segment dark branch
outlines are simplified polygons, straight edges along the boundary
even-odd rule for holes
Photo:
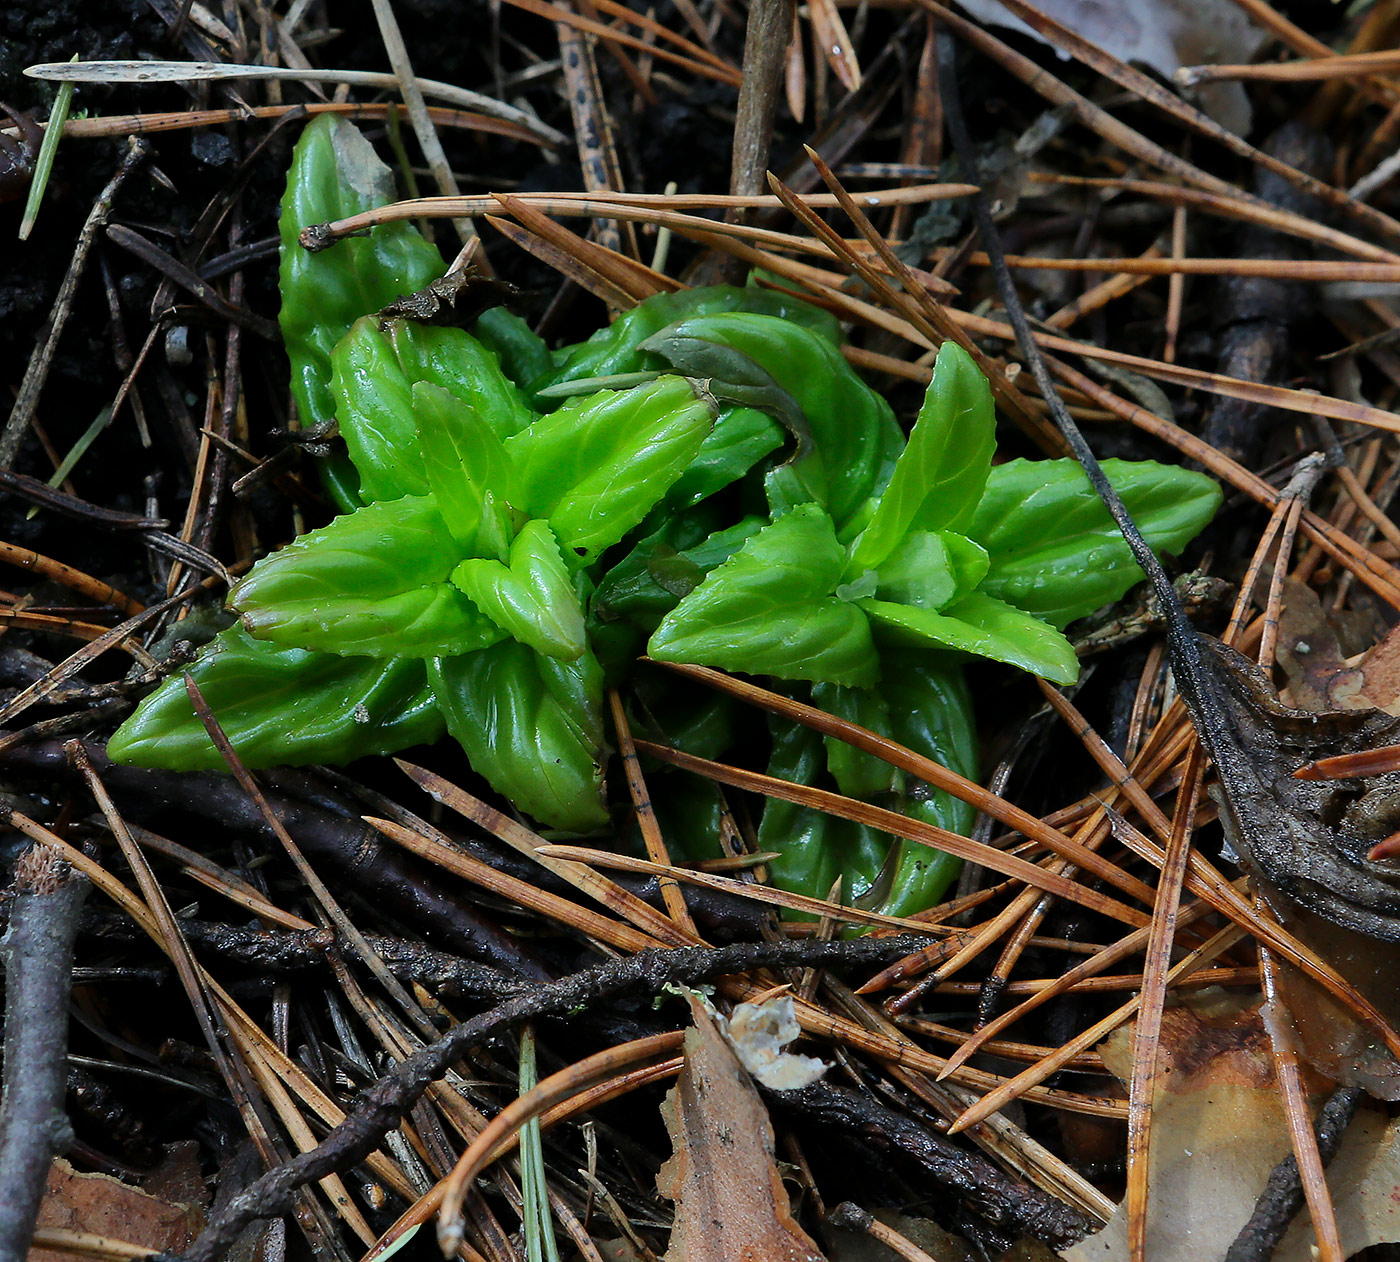
[[[765,1092],[767,1101],[807,1122],[832,1127],[917,1163],[929,1178],[960,1195],[974,1212],[1012,1238],[1031,1236],[1061,1250],[1087,1237],[1096,1226],[1075,1209],[1030,1184],[1006,1174],[980,1154],[962,1148],[911,1117],[851,1091],[820,1082],[792,1092]]]
[[[45,847],[35,846],[24,854],[17,864],[9,928],[3,941],[6,978],[4,1041],[3,1102],[0,1112],[0,1262],[26,1262],[53,1157],[67,1148],[73,1134],[63,1110],[66,1070],[68,1000],[74,943],[87,884]]]
[[[333,1130],[319,1146],[268,1172],[231,1201],[198,1238],[186,1256],[189,1262],[215,1262],[249,1223],[285,1213],[291,1206],[294,1191],[307,1183],[352,1166],[375,1150],[431,1083],[471,1049],[516,1023],[562,1013],[632,989],[658,992],[668,983],[692,984],[708,977],[771,967],[861,965],[899,958],[926,943],[926,939],[905,936],[844,942],[803,941],[650,951],[604,964],[533,989],[459,1025],[441,1039],[408,1058],[361,1095],[344,1122]]]

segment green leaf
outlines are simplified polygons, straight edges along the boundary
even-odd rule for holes
[[[684,518],[677,518],[640,543],[599,581],[592,598],[591,614],[603,622],[626,619],[649,633],[657,628],[662,618],[702,582],[706,575],[736,552],[765,525],[763,519],[750,515],[727,529],[704,536],[694,545],[685,548]]]
[[[782,888],[823,898],[836,876],[841,874],[847,901],[889,915],[912,915],[937,903],[959,870],[960,861],[940,851],[777,800],[767,802],[758,832],[758,846],[783,852],[770,868],[772,882]],[[949,654],[894,650],[884,658],[882,680],[874,690],[813,687],[812,702],[966,775],[976,776],[978,756],[971,697],[956,660]],[[774,720],[774,745],[769,774],[818,788],[832,774],[841,790],[966,836],[975,814],[966,804],[833,738],[822,738],[808,729]]]
[[[742,477],[764,457],[782,446],[784,437],[782,428],[764,413],[751,408],[737,407],[722,411],[691,462],[670,489],[661,507],[672,513],[689,508]]]
[[[986,380],[969,355],[953,342],[945,342],[937,357],[934,374],[908,442],[870,520],[853,548],[852,567],[860,570],[879,567],[911,529],[963,531],[985,489],[995,442],[992,396]]]
[[[353,327],[331,355],[339,428],[360,477],[361,495],[371,502],[427,493],[430,485],[423,447],[429,429],[446,429],[435,446],[439,455],[445,446],[465,447],[487,431],[498,441],[529,425],[535,419],[512,384],[503,375],[493,354],[460,329],[433,328],[395,320],[383,332],[374,318],[364,318]],[[420,383],[440,389],[453,401],[435,409],[430,421],[417,413],[413,389]]]
[[[472,327],[472,334],[498,356],[502,370],[511,381],[522,388],[553,369],[553,358],[546,343],[529,326],[524,320],[504,307],[497,306],[485,311]]]
[[[976,591],[939,612],[877,600],[863,600],[858,603],[874,624],[881,643],[954,649],[1017,666],[1057,683],[1072,683],[1078,678],[1078,662],[1071,645],[1057,629],[1005,602]]]
[[[509,501],[517,494],[514,467],[494,428],[443,388],[419,382],[412,389],[412,402],[420,427],[419,441],[428,485],[446,524],[463,550],[471,554],[505,559],[514,527]]]
[[[629,712],[634,732],[703,758],[718,759],[731,750],[741,726],[751,716],[736,700],[712,689],[687,685],[669,672],[648,671],[639,673],[632,682],[635,714]],[[653,793],[653,805],[660,806],[659,795]],[[659,762],[656,767],[659,774],[665,768]],[[717,838],[711,837],[711,850]],[[696,777],[685,775],[692,782]]]
[[[602,676],[596,660],[588,652],[572,663],[541,656],[517,641],[508,640],[480,652],[429,662],[429,680],[450,732],[462,746],[475,770],[522,810],[549,827],[577,831],[591,830],[608,822],[602,794],[603,751]]]
[[[874,593],[879,599],[935,611],[975,589],[986,575],[989,563],[986,552],[978,545],[952,532],[913,531],[904,537],[876,571],[878,585]]]
[[[504,634],[447,580],[461,553],[431,497],[408,497],[398,500],[371,504],[303,536],[261,562],[233,590],[229,600],[252,635],[284,644],[349,656],[392,657],[460,653],[496,642]]]
[[[388,334],[407,380],[427,382],[440,387],[463,402],[477,424],[488,426],[501,440],[531,425],[536,417],[513,382],[506,377],[496,354],[462,329],[430,326],[406,320],[395,320],[388,325]]]
[[[760,364],[739,350],[719,343],[667,329],[649,339],[641,349],[661,355],[674,371],[694,380],[703,380],[705,388],[720,403],[764,411],[784,426],[797,444],[794,459],[800,459],[812,450],[812,437],[808,421],[796,399],[778,384]]]
[[[770,316],[739,312],[689,318],[669,328],[668,336],[712,342],[742,355],[762,368],[784,392],[795,399],[811,430],[813,449],[771,471],[766,482],[775,517],[795,504],[814,502],[826,508],[840,531],[866,500],[884,490],[905,440],[886,401],[862,382],[833,343],[796,324]]]
[[[1048,461],[1014,460],[993,470],[967,533],[986,548],[992,563],[982,589],[1061,627],[1117,599],[1144,577],[1116,526],[1077,464],[1069,459]],[[1157,551],[1178,552],[1210,521],[1222,498],[1217,483],[1203,474],[1150,462],[1105,460],[1102,466],[1150,545]]]
[[[300,229],[373,209],[397,200],[391,173],[352,124],[332,115],[320,115],[306,126],[293,152],[279,224],[281,243],[280,283],[282,303],[279,319],[292,369],[292,394],[304,426],[330,424],[336,409],[331,392],[331,351],[357,319],[423,287],[443,274],[444,265],[438,250],[405,221],[381,225],[316,254],[303,249],[298,240]]]
[[[890,723],[881,733],[971,779],[978,777],[978,745],[972,697],[961,667],[951,655],[896,651],[887,654],[881,691],[890,704]],[[878,909],[887,914],[909,916],[937,904],[959,872],[962,860],[911,841],[896,841],[882,873],[883,900]],[[965,836],[970,834],[977,813],[969,804],[906,774],[899,809],[910,817]]]
[[[556,369],[530,383],[534,391],[567,381],[663,368],[662,358],[639,350],[642,342],[667,327],[690,317],[734,311],[759,312],[804,326],[835,347],[842,342],[839,325],[829,313],[789,295],[755,287],[715,286],[654,295],[624,314],[587,341],[558,353]]]
[[[380,331],[374,318],[367,317],[357,322],[331,354],[332,380],[339,431],[360,478],[360,494],[367,502],[388,501],[407,495],[424,496],[428,489],[418,438],[410,381],[404,373],[389,338]]]
[[[692,663],[792,679],[810,679],[847,684],[866,684],[874,681],[879,669],[868,622],[859,608],[834,596],[845,560],[830,517],[815,505],[802,505],[746,541],[742,549],[717,568],[664,619],[648,644],[648,653],[660,660]]]
[[[683,378],[665,377],[643,386],[572,401],[504,442],[517,472],[520,500],[515,506],[530,515],[548,520],[561,544],[585,564],[639,523],[693,460],[711,426],[711,411]]]
[[[253,638],[237,625],[224,632],[187,668],[239,756],[248,767],[349,761],[372,754],[386,754],[438,739],[444,729],[421,659],[347,657],[286,647]],[[182,673],[171,676],[149,695],[108,742],[108,754],[115,762],[183,771],[224,769],[226,765],[192,709]]]
[[[863,799],[894,790],[900,775],[892,765],[833,736],[825,736],[827,768],[835,779],[840,792],[848,796]],[[891,708],[879,689],[856,688],[827,684],[815,684],[812,689],[812,704],[839,718],[877,732],[887,731]]]
[[[759,849],[776,851],[780,856],[769,864],[769,880],[779,888],[812,897],[825,898],[838,877],[842,878],[841,899],[848,903],[869,894],[889,847],[889,835],[824,812],[771,798],[765,804],[756,839]],[[772,720],[773,747],[767,774],[790,782],[815,786],[822,779],[827,753],[820,733],[787,721]],[[796,913],[790,919],[811,919]]]
[[[467,559],[452,571],[451,581],[502,630],[543,655],[569,660],[580,658],[586,647],[583,610],[556,540],[547,523],[535,519],[523,524],[510,549],[509,566],[493,559]]]

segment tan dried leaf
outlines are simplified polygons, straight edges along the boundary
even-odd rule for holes
[[[1248,1218],[1274,1164],[1292,1152],[1260,1009],[1203,998],[1164,1013],[1161,1043],[1164,1070],[1155,1099],[1148,1202],[1147,1255],[1154,1262],[1193,1262],[1222,1257]],[[1396,1127],[1379,1114],[1363,1108],[1351,1126],[1327,1177],[1346,1254],[1400,1238],[1400,1205],[1394,1203],[1400,1183],[1400,1152]],[[1128,1262],[1125,1207],[1121,1206],[1104,1230],[1063,1253],[1064,1262]],[[1306,1211],[1294,1223],[1275,1254],[1275,1262],[1312,1262],[1314,1240]],[[1108,1067],[1122,1079],[1132,1073],[1131,1031],[1123,1028],[1099,1047]]]
[[[658,1191],[676,1203],[676,1218],[665,1262],[823,1262],[823,1255],[791,1215],[787,1195],[774,1161],[774,1139],[768,1113],[747,1073],[699,995],[688,995],[695,1024],[685,1037],[686,1066],[676,1087],[668,1094],[662,1109],[674,1151],[657,1176]]]

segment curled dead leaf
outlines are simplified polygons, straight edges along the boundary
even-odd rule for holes
[[[1367,858],[1374,845],[1400,829],[1400,771],[1347,781],[1307,781],[1294,778],[1297,769],[1324,756],[1353,753],[1400,742],[1400,719],[1373,710],[1307,711],[1286,707],[1264,674],[1246,658],[1216,641],[1202,637],[1203,657],[1229,728],[1208,734],[1220,781],[1216,795],[1229,842],[1272,900],[1284,896],[1337,925],[1386,941],[1400,941],[1400,866]]]

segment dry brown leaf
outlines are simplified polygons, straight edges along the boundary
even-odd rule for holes
[[[1375,707],[1393,715],[1400,715],[1400,627],[1393,629],[1372,648],[1363,655],[1357,665],[1363,681],[1357,695],[1361,702]]]
[[[1325,611],[1313,589],[1291,578],[1284,581],[1277,658],[1289,681],[1283,698],[1290,704],[1308,711],[1378,709],[1393,715],[1400,714],[1400,635],[1393,631],[1375,644],[1376,628],[1355,625],[1343,616]],[[1364,652],[1358,652],[1362,645],[1373,645]]]
[[[1248,1218],[1273,1166],[1292,1151],[1261,1011],[1204,995],[1164,1013],[1162,1033],[1163,1074],[1155,1102],[1146,1251],[1152,1262],[1199,1262],[1222,1257]],[[1327,1176],[1346,1253],[1400,1238],[1400,1133],[1379,1114],[1363,1108],[1350,1129]],[[1122,1205],[1104,1230],[1062,1254],[1067,1262],[1126,1262],[1128,1252],[1125,1214]],[[1290,1229],[1275,1255],[1275,1262],[1311,1262],[1314,1239],[1306,1211]],[[1112,1071],[1125,1079],[1131,1072],[1131,1031],[1120,1030],[1098,1048]]]
[[[1374,1096],[1387,1101],[1400,1100],[1400,1064],[1336,998],[1289,965],[1279,965],[1276,986],[1278,1019],[1305,1061],[1329,1080],[1360,1086]],[[1400,994],[1394,982],[1394,948],[1295,908],[1288,910],[1283,924],[1296,937],[1329,963],[1378,1010],[1393,1028],[1400,1027]]]
[[[163,1200],[102,1173],[79,1173],[65,1159],[57,1158],[51,1168],[37,1223],[39,1228],[59,1228],[96,1234],[151,1248],[153,1252],[181,1253],[195,1238],[204,1218],[198,1207]],[[29,1253],[29,1262],[72,1262],[68,1254],[35,1249]]]
[[[1269,1040],[1257,1009],[1212,1012],[1173,1007],[1163,1013],[1161,1036],[1161,1076],[1155,1101],[1148,1202],[1147,1255],[1155,1262],[1195,1262],[1221,1258],[1247,1218],[1272,1166],[1289,1151],[1288,1133],[1274,1078]],[[1104,1230],[1065,1252],[1066,1262],[1119,1262],[1128,1258],[1125,1209],[1121,1205]],[[1124,1027],[1099,1047],[1107,1066],[1125,1082],[1132,1070],[1132,1032]]]
[[[1235,651],[1203,636],[1203,661],[1222,717],[1212,748],[1220,784],[1214,790],[1229,843],[1264,891],[1286,914],[1288,900],[1353,931],[1389,942],[1400,941],[1400,895],[1393,864],[1371,860],[1370,851],[1400,825],[1400,797],[1395,790],[1400,773],[1372,777],[1358,792],[1358,782],[1296,779],[1293,773],[1320,757],[1356,753],[1400,742],[1400,720],[1373,710],[1308,712],[1284,706],[1267,675]]]
[[[695,1026],[685,1035],[686,1064],[677,1086],[668,1093],[662,1109],[674,1151],[657,1176],[658,1191],[676,1203],[676,1216],[666,1262],[823,1262],[823,1255],[791,1215],[786,1192],[774,1162],[774,1138],[767,1110],[735,1053],[698,995],[689,997]]]

